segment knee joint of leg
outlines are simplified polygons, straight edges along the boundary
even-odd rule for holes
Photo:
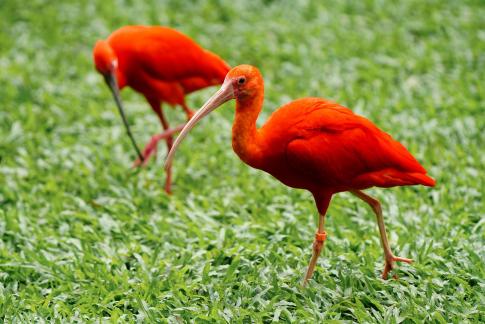
[[[315,241],[318,242],[324,242],[326,240],[327,236],[326,232],[324,231],[322,232],[317,232],[315,235]]]
[[[379,201],[375,199],[372,199],[370,202],[370,204],[375,213],[379,213],[378,214],[382,213],[382,210],[381,205]]]

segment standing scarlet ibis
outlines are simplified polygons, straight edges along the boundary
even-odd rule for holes
[[[295,188],[306,189],[312,193],[319,213],[319,222],[313,246],[313,254],[304,281],[304,285],[312,277],[313,271],[327,235],[324,229],[325,215],[333,194],[340,192],[349,191],[369,205],[376,215],[385,259],[385,265],[382,276],[385,280],[397,260],[411,264],[412,260],[395,256],[391,250],[387,238],[381,207],[378,200],[366,194],[361,190],[376,186],[385,188],[397,186],[416,185],[434,186],[435,182],[405,147],[365,118],[355,114],[350,110],[333,102],[319,98],[305,98],[293,101],[276,110],[261,128],[257,128],[256,121],[261,111],[264,97],[263,79],[257,68],[249,65],[240,65],[229,71],[220,90],[209,99],[184,127],[168,155],[165,167],[169,168],[177,148],[188,133],[199,120],[230,99],[236,99],[235,118],[232,130],[232,145],[235,152],[246,164],[269,173],[286,185]]]
[[[228,64],[215,54],[201,47],[187,36],[176,30],[167,27],[157,26],[125,26],[112,33],[107,40],[98,40],[93,49],[93,56],[96,69],[104,78],[112,93],[130,138],[138,156],[135,166],[146,163],[150,156],[156,152],[157,142],[162,139],[166,139],[168,151],[173,143],[172,134],[182,129],[183,125],[170,129],[169,124],[163,112],[161,104],[165,102],[172,106],[179,104],[184,110],[189,120],[193,113],[186,104],[185,95],[203,88],[222,83],[230,68]],[[119,89],[129,86],[144,96],[159,119],[165,132],[159,135],[153,136],[146,146],[142,154],[138,148],[129,128],[119,94]],[[165,189],[169,194],[171,185],[171,171],[169,167],[166,178]]]

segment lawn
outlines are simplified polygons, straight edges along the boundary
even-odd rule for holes
[[[483,203],[485,152],[485,5],[483,1],[205,1],[103,0],[95,1],[1,0],[0,5],[0,319],[6,322],[163,322],[322,322],[326,321],[471,323],[485,321],[485,209]],[[158,160],[140,171],[129,168],[135,157],[108,89],[93,68],[90,51],[96,40],[125,24],[160,24],[176,27],[233,64],[249,63],[258,66],[265,77],[266,97],[261,123],[281,104],[306,95],[330,98],[365,116],[406,145],[438,182],[435,188],[416,187],[368,190],[383,202],[384,215],[394,253],[415,259],[414,265],[402,264],[395,272],[400,280],[380,280],[383,259],[375,217],[366,205],[349,194],[338,194],[334,199],[327,215],[328,238],[314,277],[306,289],[299,286],[311,254],[317,215],[310,193],[287,188],[268,175],[244,165],[231,150],[230,137],[234,103],[227,104],[196,128],[176,156],[173,196],[163,194],[165,146],[160,147]],[[133,133],[141,145],[161,128],[144,99],[129,89],[122,92]],[[215,87],[189,96],[188,103],[196,109],[215,91]],[[174,124],[185,119],[181,109],[167,109]]]

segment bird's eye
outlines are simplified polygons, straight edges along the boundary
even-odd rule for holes
[[[242,85],[243,84],[246,82],[246,78],[244,77],[240,77],[238,80],[238,84]]]

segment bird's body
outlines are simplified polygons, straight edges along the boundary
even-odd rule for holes
[[[288,186],[308,190],[313,194],[320,216],[319,225],[314,245],[314,254],[310,263],[305,282],[311,277],[317,259],[326,237],[324,229],[325,214],[333,194],[345,191],[349,191],[369,204],[377,215],[386,262],[383,278],[391,270],[395,261],[411,262],[412,260],[393,256],[388,243],[379,202],[361,191],[371,187],[388,187],[414,185],[434,186],[435,181],[427,175],[426,171],[408,151],[405,147],[365,118],[354,114],[351,110],[330,101],[318,98],[306,98],[293,101],[276,110],[261,128],[257,128],[256,121],[262,108],[264,96],[263,80],[258,70],[252,66],[242,65],[230,70],[220,90],[197,112],[178,137],[168,157],[167,165],[169,165],[174,151],[186,135],[201,118],[229,99],[236,98],[235,118],[232,131],[232,143],[234,151],[246,164],[267,172]]]
[[[362,190],[373,186],[388,187],[419,184],[430,185],[435,182],[426,175],[426,171],[402,145],[365,118],[355,114],[350,110],[328,100],[317,98],[304,98],[288,103],[274,112],[263,126],[255,134],[255,138],[251,143],[256,143],[261,153],[246,157],[237,144],[238,132],[233,133],[235,151],[243,160],[247,159],[247,163],[269,173],[290,187],[306,189],[315,194],[323,191],[333,193],[352,190]]]
[[[172,142],[172,133],[169,129],[169,125],[164,115],[161,105],[166,103],[172,106],[182,106],[189,120],[193,113],[186,104],[185,95],[204,88],[222,83],[230,67],[219,56],[201,47],[189,37],[171,28],[160,26],[125,26],[115,31],[104,41],[98,41],[93,51],[93,56],[97,70],[105,76],[112,74],[118,89],[122,89],[126,86],[130,87],[144,96],[159,119],[166,132],[161,136],[157,135],[153,137],[145,148],[144,152],[136,164],[147,161],[150,156],[155,152],[157,143],[160,139],[165,138],[170,149]],[[167,173],[166,191],[170,191],[170,169]],[[174,131],[182,127],[173,128]]]
[[[223,60],[211,52],[204,49],[191,39],[177,30],[161,26],[125,26],[112,33],[106,41],[116,54],[118,61],[118,71],[117,75],[119,89],[128,86],[142,94],[148,99],[155,99],[173,105],[185,105],[185,95],[204,88],[222,83],[230,67]]]

